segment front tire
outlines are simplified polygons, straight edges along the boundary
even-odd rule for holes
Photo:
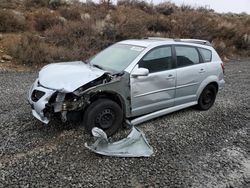
[[[87,109],[84,114],[83,120],[83,124],[84,124],[87,131],[91,134],[92,127],[96,127],[100,128],[106,132],[107,136],[110,136],[117,132],[118,129],[122,126],[123,118],[123,113],[121,107],[115,102],[111,100],[107,99],[99,99],[90,104],[90,105]]]
[[[203,111],[207,110],[212,107],[215,101],[217,93],[217,90],[215,86],[213,85],[209,85],[205,87],[200,96],[198,100],[198,102],[197,106],[199,110],[205,110]]]

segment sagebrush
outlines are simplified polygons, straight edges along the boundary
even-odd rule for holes
[[[152,36],[174,38],[195,38],[209,40],[219,52],[221,56],[229,58],[235,55],[250,55],[250,15],[244,14],[219,14],[210,9],[202,7],[195,8],[185,5],[179,7],[170,2],[167,2],[156,5],[149,4],[144,1],[132,0],[126,0],[118,1],[117,5],[113,5],[103,0],[104,4],[96,4],[90,1],[83,3],[75,0],[68,3],[58,0],[44,0],[40,1],[34,0],[25,0],[18,3],[14,0],[10,1],[4,1],[4,8],[0,10],[0,32],[5,33],[11,33],[20,36],[20,40],[15,45],[11,44],[5,43],[5,47],[9,50],[9,54],[15,57],[18,62],[30,65],[45,64],[57,61],[82,60],[86,59],[93,55],[102,49],[115,42],[126,39],[135,38],[142,38]]]

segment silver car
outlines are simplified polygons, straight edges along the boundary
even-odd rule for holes
[[[60,118],[63,122],[70,121],[81,121],[85,128],[90,132],[93,127],[99,127],[105,131],[109,136],[113,134],[126,122],[126,124],[135,125],[166,114],[195,105],[201,110],[207,110],[214,104],[217,92],[224,86],[224,66],[219,56],[208,41],[188,39],[148,38],[137,40],[127,40],[116,43],[105,49],[90,59],[85,62],[80,61],[49,64],[41,69],[38,78],[33,84],[30,89],[28,99],[32,109],[32,113],[37,119],[47,124],[52,118]]]

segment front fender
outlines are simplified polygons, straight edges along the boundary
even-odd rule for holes
[[[106,93],[111,93],[116,95],[120,100],[124,109],[126,118],[131,116],[131,109],[130,90],[130,85],[129,74],[125,72],[125,73],[123,76],[115,78],[113,81],[99,85],[94,86],[85,90],[82,94],[93,96],[93,94]]]

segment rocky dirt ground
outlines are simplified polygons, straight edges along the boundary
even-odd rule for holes
[[[250,187],[250,61],[226,63],[226,88],[219,93],[216,103],[209,111],[201,112],[193,108],[186,109],[145,123],[139,126],[145,133],[154,150],[154,155],[149,158],[117,158],[100,156],[92,153],[84,147],[85,140],[90,139],[81,126],[67,125],[61,125],[54,123],[45,126],[32,117],[29,106],[26,100],[26,92],[38,73],[30,72],[4,72],[0,73],[0,152],[0,187],[151,187]],[[117,135],[129,132],[123,130]]]

